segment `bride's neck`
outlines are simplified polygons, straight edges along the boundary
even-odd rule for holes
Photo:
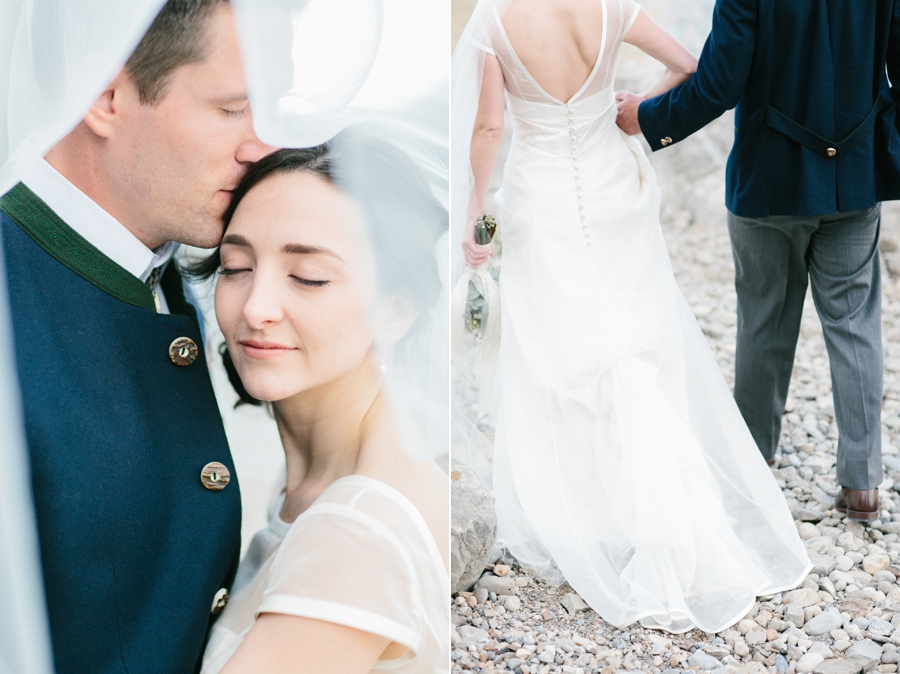
[[[301,488],[307,491],[318,486],[323,489],[336,479],[355,473],[369,428],[380,415],[384,404],[381,397],[378,372],[371,358],[367,358],[357,370],[326,384],[274,404],[275,417],[285,452],[287,473],[287,496]]]

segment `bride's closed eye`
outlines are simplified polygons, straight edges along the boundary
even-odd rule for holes
[[[308,279],[292,275],[291,278],[298,283],[305,286],[314,287],[320,287],[327,286],[331,282],[328,280],[320,280]]]
[[[243,273],[252,271],[248,268],[223,268],[217,273],[222,276],[234,276]]]

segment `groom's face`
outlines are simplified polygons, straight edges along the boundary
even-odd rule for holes
[[[232,11],[228,5],[222,5],[212,14],[207,28],[208,52],[204,61],[181,66],[171,73],[162,99],[153,105],[140,103],[136,86],[129,82],[122,92],[121,118],[111,159],[117,173],[112,179],[119,183],[119,198],[129,213],[129,219],[142,233],[141,239],[152,244],[172,240],[207,248],[218,244],[222,234],[222,215],[231,201],[231,193],[251,163],[258,160],[273,150],[259,141],[254,133]]]

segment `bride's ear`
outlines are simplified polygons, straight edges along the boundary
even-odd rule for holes
[[[388,347],[400,341],[408,332],[418,317],[420,309],[408,298],[401,295],[390,295],[380,299],[378,318],[375,334],[375,343],[381,347]]]

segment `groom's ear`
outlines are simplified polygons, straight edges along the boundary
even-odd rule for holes
[[[112,136],[121,112],[121,108],[129,87],[134,88],[124,67],[92,105],[84,116],[84,122],[93,133],[102,138],[108,138]]]

